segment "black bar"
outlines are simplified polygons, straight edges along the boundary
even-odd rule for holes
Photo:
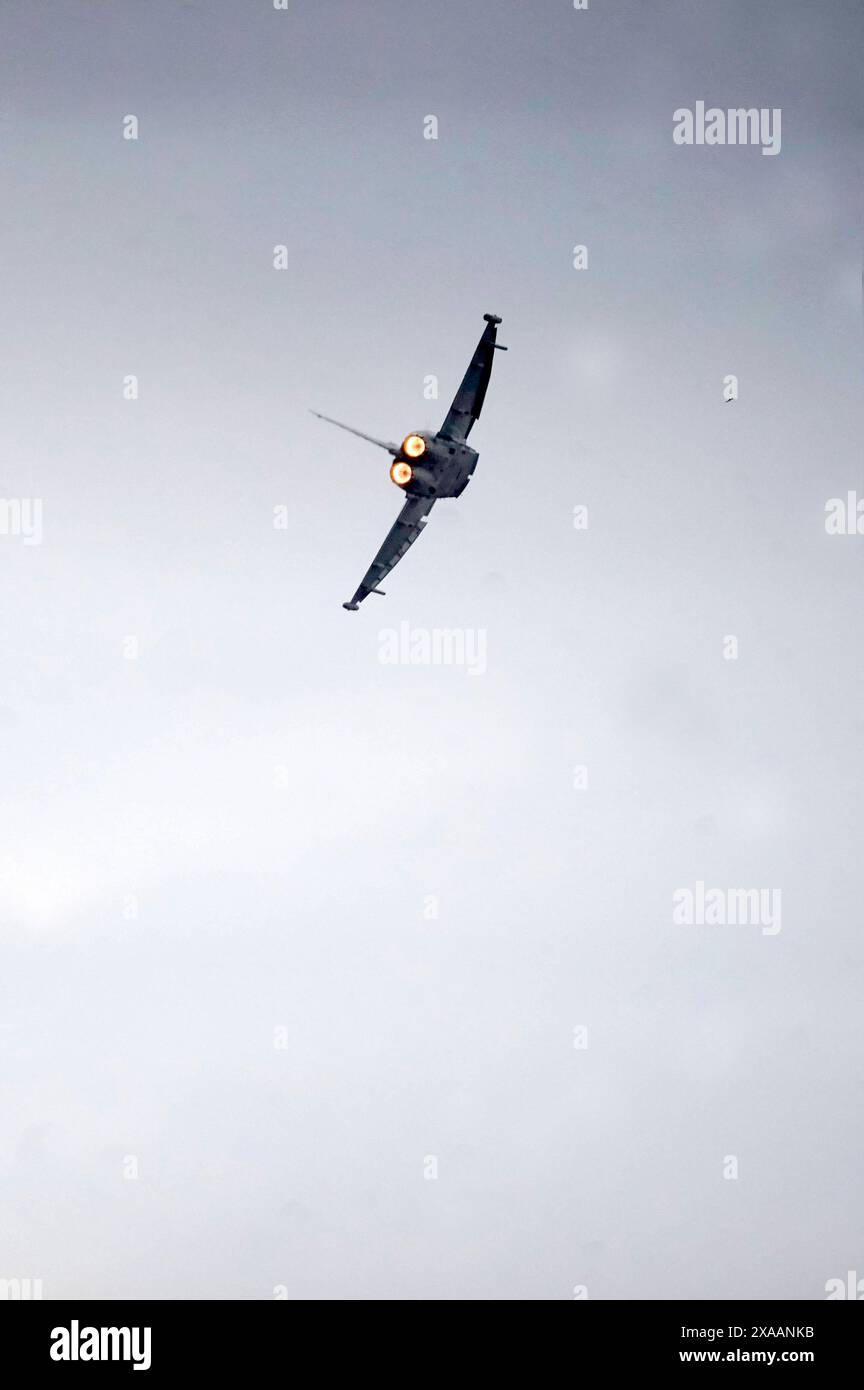
[[[434,1338],[428,1313],[403,1307],[394,1315],[377,1313],[367,1302],[297,1303],[274,1301],[84,1301],[8,1302],[0,1305],[0,1327],[7,1366],[14,1363],[25,1376],[33,1372],[68,1375],[132,1374],[136,1359],[149,1379],[193,1372],[200,1382],[248,1371],[296,1374],[303,1348],[317,1350],[321,1370],[337,1367],[342,1356],[354,1375],[381,1363],[381,1338],[388,1328],[408,1335],[414,1323],[423,1340],[422,1369],[432,1370],[439,1343],[442,1374],[453,1372],[453,1347],[439,1340],[442,1320],[457,1327],[467,1313],[438,1309],[434,1314]],[[573,1300],[562,1317],[551,1311],[543,1319],[554,1339],[547,1355],[565,1353],[581,1365],[612,1376],[627,1371],[661,1374],[710,1366],[726,1371],[761,1367],[764,1371],[802,1366],[822,1378],[859,1362],[862,1324],[859,1307],[832,1301],[703,1302]],[[506,1333],[481,1326],[490,1315],[473,1303],[464,1328],[477,1355],[509,1358],[515,1346],[537,1351],[535,1314],[522,1333],[509,1316]],[[94,1350],[107,1359],[87,1359]]]

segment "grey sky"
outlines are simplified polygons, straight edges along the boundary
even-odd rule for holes
[[[825,534],[825,502],[864,486],[862,459],[861,153],[864,16],[858,3],[591,0],[589,11],[515,0],[325,0],[274,12],[271,1],[6,0],[0,15],[3,497],[43,499],[42,545],[0,534],[4,684],[0,705],[0,1277],[41,1276],[47,1297],[295,1297],[568,1299],[579,1284],[594,1298],[824,1298],[824,1281],[864,1267],[861,1183],[862,537]],[[342,611],[399,508],[384,454],[312,418],[310,405],[385,438],[440,424],[487,311],[504,316],[473,481],[460,502],[439,504],[422,539],[357,615]],[[676,147],[672,111],[696,104],[782,108],[782,149]],[[720,888],[782,888],[783,930],[672,925],[672,893],[700,880]],[[485,631],[487,671],[380,664],[378,632],[401,624]],[[739,377],[740,399],[723,403],[726,374]],[[588,270],[572,269],[574,244],[589,247]],[[138,141],[121,138],[126,114],[140,119]],[[425,115],[438,116],[439,140],[423,140]],[[139,377],[139,400],[122,399],[127,374]]]

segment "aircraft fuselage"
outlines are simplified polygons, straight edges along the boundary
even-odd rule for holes
[[[418,432],[407,437],[391,469],[392,477],[402,463],[411,468],[411,478],[404,484],[397,484],[409,495],[439,498],[459,496],[466,486],[475,469],[480,454],[465,443],[451,440],[436,434]],[[424,452],[419,457],[405,452],[407,441],[422,439],[425,446]]]

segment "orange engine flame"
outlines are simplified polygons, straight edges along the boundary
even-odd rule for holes
[[[398,485],[403,486],[410,482],[413,475],[413,471],[410,465],[403,461],[395,461],[391,467],[390,471],[390,475],[393,481]]]
[[[402,447],[402,451],[407,457],[415,459],[420,457],[426,452],[426,444],[424,439],[420,436],[416,434],[409,434],[403,442]]]

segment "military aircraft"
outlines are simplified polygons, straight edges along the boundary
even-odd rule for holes
[[[393,457],[390,473],[391,480],[408,496],[401,511],[351,600],[342,604],[345,609],[355,612],[369,593],[384,594],[378,586],[419,536],[436,501],[444,497],[459,497],[475,470],[479,455],[466,442],[474,422],[480,415],[491,373],[494,350],[507,350],[495,341],[500,317],[484,313],[486,325],[458,391],[437,434],[420,431],[407,435],[400,445],[377,439],[316,411],[310,413],[388,451]]]

